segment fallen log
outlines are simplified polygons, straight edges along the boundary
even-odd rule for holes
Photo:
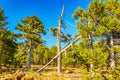
[[[67,46],[62,50],[60,50],[62,51],[58,54],[48,62],[48,63],[38,70],[36,71],[39,72],[41,71],[46,67],[58,57],[67,49],[73,45],[75,43],[82,37],[80,36],[78,36],[74,41]]]

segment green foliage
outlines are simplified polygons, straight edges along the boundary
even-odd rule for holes
[[[120,46],[114,47],[116,46],[112,47],[112,49],[115,51],[113,52],[120,53]]]
[[[13,58],[16,51],[16,47],[17,45],[14,41],[16,36],[15,35],[14,33],[9,31],[7,28],[7,26],[8,22],[6,22],[6,18],[7,18],[5,15],[4,11],[1,7],[0,9],[0,72],[2,72],[2,66],[8,67],[8,68],[12,66],[13,64],[14,66],[14,58]]]
[[[16,66],[20,67],[26,63],[27,61],[27,54],[23,45],[21,44],[19,44],[16,50],[16,55],[15,53],[14,57],[16,61],[15,65],[16,63],[15,67],[18,67]]]
[[[33,63],[36,64],[43,64],[43,60],[45,47],[44,45],[39,45],[34,49],[33,50]]]
[[[75,61],[75,59],[68,57],[64,58],[62,60],[62,65],[66,67],[69,67],[67,66],[71,64],[69,63],[74,63]]]
[[[120,73],[119,75],[120,71],[116,69],[112,69],[110,72],[111,75],[112,73],[112,77],[117,80],[119,80],[120,78]]]
[[[77,8],[73,15],[73,17],[77,19],[77,28],[79,33],[77,34],[82,36],[82,41],[81,39],[80,43],[75,51],[80,54],[78,55],[81,59],[80,58],[81,64],[87,65],[85,64],[90,64],[90,62],[93,62],[97,68],[99,67],[107,66],[109,61],[108,61],[110,54],[108,53],[110,53],[112,49],[109,44],[111,44],[110,41],[110,37],[111,35],[114,31],[119,32],[120,27],[118,27],[119,25],[119,16],[116,15],[119,14],[119,4],[118,0],[109,0],[105,1],[99,0],[93,0],[89,5],[87,10],[85,10],[81,8]],[[93,47],[93,49],[91,51],[89,46],[90,44],[90,40],[89,35],[91,32],[91,39],[92,37],[91,44]],[[116,52],[119,52],[119,49],[114,48],[113,50]],[[116,36],[115,34],[112,35]],[[95,39],[95,41],[92,40]]]
[[[22,35],[18,37],[28,40],[26,41],[31,40],[35,42],[42,43],[45,41],[41,39],[40,33],[41,33],[45,34],[44,25],[39,19],[37,16],[29,16],[31,17],[27,17],[23,20],[21,20],[22,24],[17,24],[17,30],[24,32],[21,34]]]
[[[33,68],[30,68],[30,72],[32,73],[35,72]]]
[[[3,36],[0,37],[1,45],[0,43],[1,48],[0,49],[2,59],[1,57],[2,62],[1,60],[2,64],[3,65],[8,67],[12,64],[14,64],[13,60],[14,62],[14,58],[13,58],[16,51],[17,44],[14,42],[14,38],[13,33],[9,32],[11,31],[5,30],[3,31],[5,31]],[[8,36],[9,36],[9,37],[8,38]]]
[[[28,47],[28,66],[27,66],[29,71],[31,63],[31,61],[32,52],[34,52],[32,50],[39,44],[43,44],[41,43],[46,42],[41,38],[41,34],[45,34],[44,25],[40,20],[38,17],[33,15],[33,16],[28,17],[28,16],[23,20],[21,20],[22,23],[21,24],[17,24],[17,30],[21,31],[23,33],[20,33],[18,37],[24,40],[26,40],[26,47]]]
[[[57,36],[57,31],[58,31],[57,27],[51,27],[50,30],[52,33],[51,35],[53,36]]]
[[[5,16],[4,11],[0,6],[0,29],[3,28],[5,28],[5,25],[8,23],[5,21],[7,17]]]
[[[53,46],[49,49],[50,51],[49,56],[51,60],[57,53],[57,46]],[[57,65],[57,60],[54,60],[52,64],[55,65]]]
[[[48,46],[42,45],[38,45],[33,51],[33,56],[32,61],[33,59],[33,64],[37,64],[37,65],[41,64],[45,64],[54,57],[57,53],[57,47],[56,46],[52,46],[51,48],[46,47]],[[56,64],[56,61],[55,61],[51,64]]]

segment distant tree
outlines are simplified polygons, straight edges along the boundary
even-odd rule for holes
[[[19,42],[16,50],[16,53],[14,55],[15,60],[14,65],[15,63],[15,68],[18,67],[23,67],[23,64],[24,66],[27,61],[27,56],[26,49],[23,44],[20,43]]]
[[[32,60],[33,58],[33,63],[36,64],[41,64],[41,65],[45,64],[49,61],[50,57],[50,53],[51,54],[48,47],[45,45],[39,45],[34,49],[33,50],[33,54],[34,52],[33,56]]]
[[[32,51],[34,48],[36,43],[41,44],[45,41],[42,39],[40,34],[45,34],[44,25],[40,20],[38,17],[33,15],[34,16],[29,16],[28,18],[28,16],[23,20],[21,20],[22,23],[21,24],[17,24],[17,30],[21,31],[22,32],[18,35],[19,37],[20,38],[21,38],[26,41],[26,46],[28,46],[28,52],[27,50],[28,54],[28,62],[27,67],[29,72],[31,65],[31,59]]]
[[[53,46],[49,48],[50,52],[50,55],[49,53],[50,56],[49,55],[50,58],[51,60],[56,54],[57,50],[57,46]],[[56,60],[51,64],[56,65],[57,65],[57,60]]]
[[[64,67],[68,67],[68,65],[74,67],[76,66],[74,65],[78,63],[76,63],[77,58],[76,55],[77,57],[76,52],[75,54],[73,47],[75,46],[70,47],[70,48],[66,50],[62,56],[63,56],[62,59],[62,63]]]
[[[41,65],[45,64],[49,61],[56,55],[57,47],[55,46],[51,46],[53,47],[49,48],[45,45],[39,45],[34,49],[33,50],[33,56],[32,61],[33,59],[33,64],[37,64],[37,65],[41,64]],[[55,61],[51,64],[55,65],[56,63],[56,61]]]

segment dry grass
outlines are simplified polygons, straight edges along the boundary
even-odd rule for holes
[[[17,70],[19,71],[15,71],[17,72],[13,74],[2,74],[0,78],[0,80],[82,80],[80,78],[80,74],[74,74],[76,73],[68,74],[59,74],[52,72],[53,73],[48,72],[50,73],[41,73],[41,74],[34,72],[30,73],[32,72],[24,72]]]
[[[37,73],[33,70],[39,67],[38,66],[34,66],[30,71],[31,72],[27,72],[20,70],[18,70],[14,73],[8,73],[10,72],[6,73],[0,74],[0,80],[91,80],[90,78],[90,72],[87,72],[86,69],[80,68],[62,68],[62,73],[58,74],[56,72],[56,67],[48,67],[40,73]],[[120,78],[118,79],[114,79],[114,78],[110,73],[110,72],[105,70],[99,71],[101,70],[96,70],[96,77],[93,79],[92,80],[120,80]]]

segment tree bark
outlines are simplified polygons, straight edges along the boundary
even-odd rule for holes
[[[29,72],[31,67],[31,62],[32,50],[32,45],[30,44],[28,51],[28,63],[27,66]]]
[[[57,38],[57,54],[59,54],[61,50],[61,43],[60,45],[61,39],[61,31],[62,19],[63,14],[64,10],[64,6],[63,6],[61,15],[59,17],[58,25],[59,23],[58,27]],[[58,58],[57,63],[57,73],[60,73],[61,71],[61,54]]]
[[[93,48],[92,39],[92,32],[90,32],[89,35],[89,43],[90,51],[93,52]],[[95,77],[94,66],[93,62],[91,62],[90,64],[90,68],[92,75],[91,73],[91,78],[94,78]]]
[[[89,31],[88,35],[89,43],[90,51],[93,52],[93,48],[92,35],[92,31]],[[94,78],[95,77],[94,66],[93,62],[91,62],[90,64],[91,74],[92,72],[91,77],[92,78]],[[91,27],[90,17],[88,17],[88,27]]]
[[[61,46],[60,41],[61,37],[60,39],[60,34],[61,32],[60,31],[61,21],[59,21],[58,31],[58,35],[57,46],[57,54],[59,54],[61,50]],[[58,58],[57,63],[57,73],[60,73],[61,71],[61,54]]]
[[[113,43],[113,36],[111,32],[110,39],[110,65],[111,69],[114,69],[115,67],[115,55],[113,49],[112,51]]]
[[[2,72],[2,53],[0,51],[0,75]]]

